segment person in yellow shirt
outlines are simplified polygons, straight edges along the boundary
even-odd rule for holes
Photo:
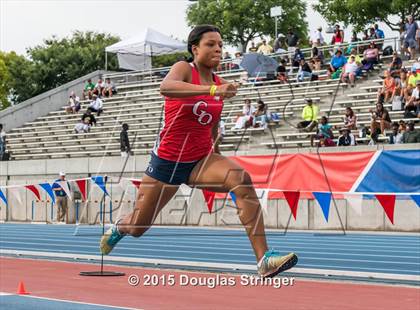
[[[312,99],[306,99],[306,105],[303,109],[302,113],[302,117],[303,121],[299,122],[297,126],[300,129],[302,129],[309,132],[313,130],[317,125],[317,120],[319,111],[319,107],[318,106],[313,104]]]
[[[412,89],[414,89],[416,87],[416,83],[419,79],[420,81],[420,75],[418,72],[417,74],[416,68],[413,67],[411,71],[411,73],[408,80],[408,86]]]
[[[259,47],[257,51],[259,53],[261,53],[265,55],[269,55],[269,54],[273,53],[273,48],[268,44],[267,43],[265,39],[264,40],[263,38],[262,43]]]

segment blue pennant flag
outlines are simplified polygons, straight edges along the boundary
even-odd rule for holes
[[[419,208],[420,206],[420,195],[411,195],[411,197],[416,203]]]
[[[315,197],[319,204],[323,212],[325,218],[328,223],[329,212],[331,199],[331,193],[317,192],[313,192],[314,197]]]
[[[4,202],[6,205],[7,206],[8,205],[7,200],[7,199],[1,189],[0,190],[0,197]]]
[[[235,196],[234,192],[230,192],[230,195],[236,207],[236,194]]]
[[[51,199],[53,204],[55,204],[55,195],[53,190],[51,184],[47,183],[42,183],[38,185],[43,188],[47,193]]]
[[[104,178],[103,176],[94,176],[96,177],[91,177],[91,178],[94,182],[105,194],[105,195],[109,196],[108,192],[107,192],[105,183]]]

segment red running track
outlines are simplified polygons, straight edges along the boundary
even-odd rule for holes
[[[79,276],[79,271],[93,271],[98,269],[97,265],[82,263],[0,257],[0,292],[16,293],[19,281],[24,281],[26,290],[35,296],[116,306],[146,309],[186,309],[280,309],[285,310],[312,309],[321,310],[325,309],[344,310],[350,309],[383,310],[389,309],[420,310],[420,289],[413,287],[317,281],[295,278],[293,286],[283,286],[277,289],[271,286],[246,286],[240,285],[240,276],[220,274],[221,277],[234,277],[236,286],[218,286],[212,289],[205,286],[179,286],[180,275],[205,278],[216,277],[216,274],[140,268],[134,267],[105,266],[105,270],[126,272],[126,276],[118,277],[85,277]],[[172,274],[177,281],[179,285],[150,287],[138,286],[130,286],[127,281],[130,274],[167,276]]]

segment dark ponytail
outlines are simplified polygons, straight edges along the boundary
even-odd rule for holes
[[[198,45],[203,35],[204,34],[208,32],[218,32],[220,35],[220,30],[216,26],[210,25],[198,25],[191,31],[188,37],[188,51],[191,55],[191,57],[186,61],[191,62],[194,60],[194,56],[192,50],[192,46],[194,45]]]

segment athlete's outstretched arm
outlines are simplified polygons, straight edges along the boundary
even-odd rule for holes
[[[210,85],[199,85],[191,84],[191,67],[187,62],[181,61],[172,66],[171,70],[162,82],[160,87],[160,91],[163,96],[174,98],[182,98],[194,96],[205,95],[209,95],[210,91]],[[220,96],[224,98],[230,98],[236,95],[237,87],[235,84],[230,83],[228,84],[224,84],[217,87],[216,95]]]

